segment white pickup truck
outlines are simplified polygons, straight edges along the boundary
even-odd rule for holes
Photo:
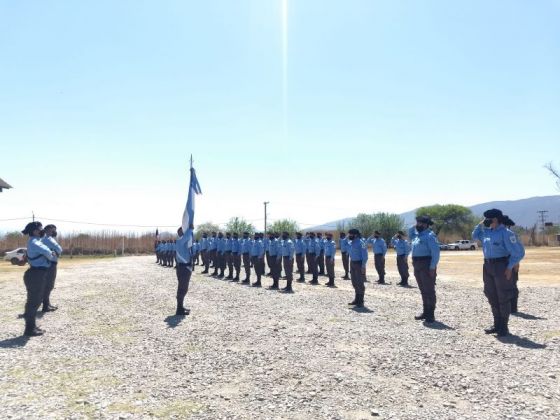
[[[448,244],[448,249],[453,250],[474,250],[478,249],[478,247],[477,243],[469,240],[460,240],[455,242]]]

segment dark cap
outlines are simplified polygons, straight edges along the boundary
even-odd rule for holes
[[[499,218],[503,217],[503,214],[501,210],[497,209],[490,209],[488,210],[483,213],[484,217],[490,219],[495,218]]]
[[[433,225],[433,223],[432,219],[428,216],[417,216],[416,219],[416,221],[420,223],[424,223],[428,225],[429,226]]]
[[[403,236],[405,235],[403,231],[400,231],[396,232],[400,235],[404,235]]]
[[[360,233],[358,229],[351,229],[347,232],[350,234],[355,235],[360,235]]]
[[[374,233],[376,235],[381,235],[381,233],[379,231],[375,230]]]
[[[42,223],[41,223],[37,221],[35,222],[31,222],[27,224],[25,228],[22,232],[22,234],[26,235],[30,235],[34,232],[32,231],[39,229],[39,231],[42,227]]]
[[[510,227],[515,226],[515,222],[508,217],[510,216],[504,215],[503,214],[503,218],[502,222],[505,226]]]
[[[45,230],[52,229],[56,229],[56,226],[54,224],[50,224],[44,227]]]

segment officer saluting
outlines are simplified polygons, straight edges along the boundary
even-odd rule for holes
[[[484,256],[483,274],[484,292],[490,304],[494,320],[494,325],[484,331],[488,334],[496,333],[501,337],[509,335],[508,325],[514,286],[512,280],[514,267],[522,260],[525,254],[525,250],[515,234],[503,225],[505,219],[500,209],[491,209],[484,212],[485,219],[476,226],[472,234],[473,240],[479,240],[482,244]]]
[[[178,281],[177,296],[176,294],[177,304],[176,315],[181,316],[188,315],[191,311],[184,307],[184,300],[187,293],[193,268],[192,263],[192,249],[188,246],[192,244],[193,238],[193,228],[191,225],[185,234],[181,226],[177,231],[179,237],[176,242],[176,272]]]
[[[27,298],[24,315],[25,323],[25,329],[24,334],[27,336],[39,336],[44,334],[44,330],[36,327],[36,313],[43,300],[47,277],[47,271],[55,257],[55,253],[50,250],[40,239],[43,234],[41,222],[30,222],[21,233],[29,236],[27,244],[27,257],[30,268],[24,273],[24,282],[27,292]]]
[[[511,314],[516,314],[518,311],[518,303],[519,291],[518,287],[519,271],[519,264],[517,264],[513,267],[512,274],[512,280],[514,288],[513,289],[513,296],[511,302]],[[513,226],[515,226],[515,222],[508,217],[510,216],[504,215],[504,221],[503,223],[510,231]],[[518,243],[521,243],[517,234],[516,235]]]
[[[352,285],[355,290],[355,299],[348,305],[354,305],[359,308],[364,307],[365,285],[365,276],[368,257],[367,246],[365,242],[362,238],[358,229],[349,229],[349,246],[348,250],[351,263],[351,270],[350,270]]]
[[[47,270],[45,287],[43,301],[42,312],[51,312],[59,308],[50,304],[50,295],[54,287],[57,274],[57,268],[58,258],[62,253],[62,248],[55,239],[57,235],[57,229],[55,225],[50,224],[45,227],[44,231],[45,235],[42,239],[42,243],[48,247],[50,251],[54,253],[50,266]]]
[[[416,219],[416,226],[409,229],[409,236],[411,240],[414,274],[421,293],[423,304],[423,312],[414,317],[417,320],[424,320],[428,323],[435,323],[436,294],[435,290],[437,271],[437,266],[440,256],[440,251],[436,236],[429,227],[433,225],[431,218],[427,216],[418,216]]]

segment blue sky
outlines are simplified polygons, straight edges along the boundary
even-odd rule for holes
[[[541,166],[551,160],[560,164],[560,14],[559,1],[463,1],[288,0],[287,86],[283,86],[282,0],[134,1],[52,1],[0,2],[0,176],[16,188],[1,194],[0,219],[36,214],[57,219],[140,225],[178,225],[184,207],[189,156],[192,152],[204,195],[198,201],[196,221],[226,222],[231,216],[242,216],[262,226],[263,201],[270,201],[270,220],[290,217],[305,226],[365,212],[380,211],[403,212],[422,205],[454,202],[466,205],[497,200],[556,194],[553,180]],[[19,227],[20,222],[0,222],[3,229]],[[89,227],[58,223],[68,230]],[[287,90],[286,115],[282,97]]]

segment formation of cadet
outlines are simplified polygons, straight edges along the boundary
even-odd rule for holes
[[[36,322],[37,312],[42,303],[42,309],[43,313],[55,311],[57,307],[50,304],[50,296],[55,284],[57,269],[58,257],[62,254],[62,249],[55,239],[57,235],[56,225],[48,225],[43,229],[41,222],[32,222],[27,224],[22,233],[29,236],[27,244],[27,259],[29,266],[24,275],[24,282],[27,292],[27,296],[24,313],[25,325],[24,335],[29,336],[41,336],[45,331],[37,327]]]
[[[156,262],[162,266],[167,267],[173,267],[176,257],[176,240],[172,239],[167,240],[158,240],[155,246]]]

